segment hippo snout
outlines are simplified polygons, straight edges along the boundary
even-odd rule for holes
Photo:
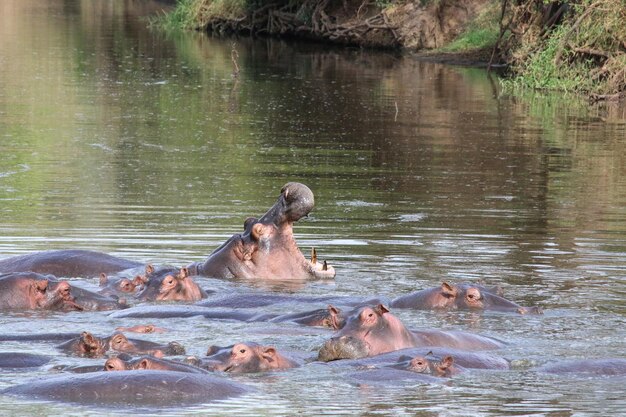
[[[318,360],[325,362],[342,359],[356,359],[366,357],[368,356],[369,350],[368,344],[361,340],[351,336],[341,336],[337,337],[334,337],[324,343],[318,354]]]
[[[174,341],[167,344],[167,354],[170,355],[184,355],[186,352],[184,346],[177,342]]]

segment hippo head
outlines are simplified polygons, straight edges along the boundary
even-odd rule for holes
[[[148,301],[198,301],[204,297],[204,293],[189,275],[188,268],[165,268],[157,270],[151,270],[146,279],[144,288],[136,296],[139,300]]]
[[[282,367],[280,356],[274,347],[265,346],[261,346],[255,343],[238,343],[233,346],[229,356],[220,364],[215,367],[215,370],[234,373],[246,373],[267,371],[273,369],[277,369]]]
[[[297,313],[286,316],[291,322],[309,326],[317,326],[329,328],[335,330],[339,330],[345,325],[346,315],[341,309],[332,305],[328,305],[328,307],[300,313]]]
[[[104,365],[104,371],[117,371],[130,370],[131,368],[128,363],[117,357],[115,357],[107,359]]]
[[[421,356],[417,356],[411,359],[407,365],[406,370],[418,373],[430,374],[435,376],[448,377],[453,374],[453,369],[454,359],[449,355],[438,361]]]
[[[539,307],[523,307],[503,297],[499,294],[491,292],[487,289],[478,285],[459,284],[459,294],[456,300],[457,308],[466,309],[505,311],[516,312],[520,314],[542,314],[542,309]]]
[[[305,258],[299,249],[293,235],[293,223],[306,216],[314,207],[314,197],[312,191],[303,184],[292,182],[284,186],[277,201],[261,218],[248,218],[244,224],[244,232],[233,236],[211,254],[204,264],[191,264],[192,273],[219,278],[252,278],[286,280],[304,280],[312,278],[334,278],[335,269],[323,262],[318,262],[315,251],[310,261]]]
[[[86,309],[83,306],[77,303],[75,298],[72,294],[72,286],[66,281],[50,281],[47,286],[48,288],[48,296],[43,308],[48,310],[69,311],[81,311]]]
[[[82,332],[75,346],[76,346],[77,353],[83,356],[94,357],[100,356],[104,354],[107,349],[105,344],[103,340],[95,336],[88,332]]]
[[[414,346],[416,341],[415,337],[396,316],[390,313],[388,308],[381,303],[373,307],[367,306],[356,309],[355,313],[348,318],[343,328],[336,333],[332,338],[323,345],[319,353],[320,360],[329,360],[350,358],[350,360]]]
[[[99,285],[104,288],[109,289],[117,293],[131,294],[136,292],[140,286],[144,284],[142,276],[137,276],[132,280],[128,278],[124,277],[117,279],[112,279],[108,277],[105,273],[101,273],[99,280]]]

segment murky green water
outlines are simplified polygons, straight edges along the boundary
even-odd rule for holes
[[[493,336],[511,342],[501,355],[540,364],[567,358],[626,357],[626,115],[623,109],[592,109],[560,96],[512,98],[498,95],[499,85],[481,70],[442,66],[392,54],[268,40],[236,39],[241,74],[232,78],[231,41],[194,34],[168,36],[148,31],[141,17],[162,6],[150,1],[65,1],[3,0],[0,5],[0,258],[56,247],[94,249],[145,262],[183,265],[202,259],[228,237],[241,229],[245,217],[262,214],[275,200],[283,183],[300,180],[315,192],[317,209],[294,229],[304,252],[313,247],[337,268],[336,282],[273,290],[313,294],[396,295],[448,281],[482,281],[503,286],[508,297],[524,305],[541,305],[544,316],[526,317],[500,314],[396,312],[411,327],[459,328]],[[172,414],[257,415],[364,415],[460,416],[543,415],[549,416],[620,415],[626,407],[623,379],[544,376],[524,367],[506,372],[474,372],[459,376],[446,385],[375,388],[354,385],[339,369],[312,365],[279,374],[234,378],[256,387],[260,393],[219,404],[166,411]],[[314,352],[329,333],[287,325],[249,324],[191,319],[171,319],[157,323],[171,330],[150,340],[180,340],[192,354],[202,355],[210,344],[226,345],[243,340]],[[101,313],[39,314],[1,313],[0,333],[88,330],[104,336],[118,326],[143,322],[114,320]],[[0,407],[1,414],[123,414],[134,409],[103,410],[3,397]],[[59,355],[47,344],[2,343],[0,351],[29,351],[55,355],[54,364],[100,363]],[[2,373],[0,388],[51,373],[46,367],[37,371]],[[203,284],[218,289],[229,285],[207,280]]]

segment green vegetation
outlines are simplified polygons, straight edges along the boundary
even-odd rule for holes
[[[155,17],[150,20],[150,25],[167,31],[191,29],[198,27],[198,12],[200,8],[201,0],[178,0],[175,8],[172,12]]]
[[[455,52],[477,50],[493,47],[497,42],[499,34],[499,10],[498,2],[492,2],[479,16],[470,23],[464,32],[448,45],[441,49],[443,52]]]
[[[593,100],[616,100],[626,96],[626,23],[626,0],[572,0],[558,4],[541,0],[535,0],[525,5],[523,10],[519,6],[510,10],[509,36],[503,44],[503,50],[509,54],[507,58],[515,78],[505,84],[509,86],[557,90],[568,92],[589,94]]]
[[[591,95],[595,100],[620,99],[626,95],[626,0],[531,0],[522,2],[510,0],[493,0],[485,5],[482,13],[469,23],[465,31],[440,51],[469,53],[494,49],[502,63],[508,64],[512,78],[505,82],[505,87],[546,89]],[[281,0],[271,3],[259,0],[179,0],[175,11],[159,18],[151,23],[165,29],[191,28],[215,31],[219,33],[238,32],[274,35],[289,34],[341,43],[354,43],[373,46],[402,46],[402,41],[411,36],[399,36],[383,10],[402,3],[392,0],[376,0],[347,11],[354,16],[343,16],[341,22],[332,19],[333,13],[346,14],[346,8],[335,5],[334,9],[322,1]],[[454,5],[440,0],[414,0],[425,7],[436,7],[437,16],[447,7]],[[374,7],[377,15],[359,20],[358,15],[368,16],[364,9],[368,5]],[[374,26],[380,31],[370,39],[368,33]],[[381,35],[380,28],[386,28],[388,33]]]

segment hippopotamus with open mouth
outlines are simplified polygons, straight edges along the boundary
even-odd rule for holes
[[[293,235],[293,223],[308,215],[314,205],[314,194],[305,184],[291,182],[283,186],[278,201],[260,218],[250,218],[245,221],[243,233],[234,235],[212,253],[204,262],[194,263],[188,266],[191,275],[200,275],[218,278],[250,278],[288,280],[303,280],[315,278],[334,278],[336,270],[325,262],[318,262],[315,252],[310,261],[305,258],[299,249]]]

